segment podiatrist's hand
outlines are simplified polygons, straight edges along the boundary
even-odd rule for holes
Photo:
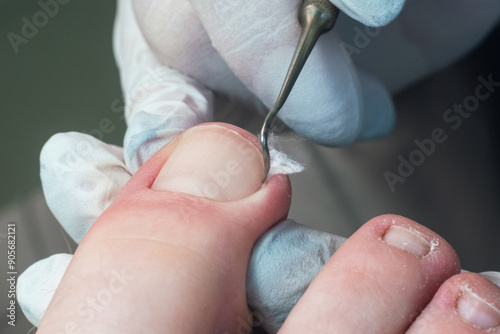
[[[287,175],[274,175],[261,185],[263,165],[257,138],[238,128],[222,124],[209,124],[192,128],[167,145],[144,164],[86,234],[72,259],[43,318],[37,333],[85,332],[92,333],[249,333],[255,324],[266,324],[260,310],[249,310],[245,282],[253,269],[246,270],[254,245],[257,241],[258,261],[269,271],[283,271],[281,285],[295,285],[296,277],[316,266],[317,257],[324,257],[326,264],[311,283],[290,314],[284,316],[280,333],[500,333],[500,288],[477,274],[459,274],[460,264],[456,254],[445,240],[425,227],[400,216],[386,215],[371,220],[346,241],[333,256],[317,253],[284,268],[265,259],[272,253],[282,261],[289,259],[283,252],[308,247],[307,239],[297,238],[294,245],[259,237],[274,224],[286,217],[290,204],[290,185]],[[278,232],[271,239],[288,238],[289,230],[277,224]],[[270,333],[277,333],[278,327],[267,327]],[[283,297],[274,291],[275,298]]]
[[[478,44],[497,22],[500,15],[500,2],[496,0],[466,1],[444,0],[330,0],[343,11],[334,30],[320,38],[279,117],[300,135],[322,144],[334,146],[347,144],[355,140],[377,138],[388,134],[394,123],[394,112],[389,93],[399,90],[460,58]],[[146,40],[159,61],[195,78],[213,90],[236,98],[250,104],[256,100],[264,102],[266,112],[275,102],[300,34],[300,28],[297,18],[297,9],[302,0],[253,0],[213,0],[165,1],[120,0],[120,10],[127,11],[132,1],[139,25]],[[381,29],[366,29],[364,25],[378,27],[389,24]]]

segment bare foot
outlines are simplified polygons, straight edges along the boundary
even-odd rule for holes
[[[263,165],[256,138],[233,126],[208,124],[189,130],[150,159],[130,181],[120,195],[93,226],[80,245],[43,319],[38,333],[243,333],[250,331],[252,321],[245,295],[245,277],[252,247],[258,238],[275,223],[285,218],[289,209],[291,192],[288,177],[275,175],[262,185]],[[400,216],[387,215],[372,219],[343,244],[319,273],[284,323],[281,333],[500,333],[500,288],[479,275],[468,273],[460,275],[460,263],[453,249],[443,238],[421,225]]]
[[[477,274],[460,274],[460,265],[457,255],[446,241],[430,230],[406,218],[392,215],[387,215],[372,219],[353,235],[332,257],[312,283],[285,322],[279,333],[451,333],[500,333],[500,288]]]

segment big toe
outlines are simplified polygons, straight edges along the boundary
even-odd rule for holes
[[[211,332],[216,328],[231,332],[238,328],[238,319],[246,319],[248,315],[245,293],[246,268],[253,244],[262,233],[287,214],[290,203],[290,186],[287,176],[275,175],[262,184],[264,168],[257,138],[242,130],[228,125],[207,124],[190,129],[162,149],[145,163],[127,184],[111,205],[97,220],[80,244],[49,306],[39,329],[40,333],[65,331],[69,322],[72,329],[92,332],[121,333],[154,332],[182,332],[186,333]],[[192,314],[199,314],[198,319],[192,320]],[[145,307],[136,310],[138,304]]]

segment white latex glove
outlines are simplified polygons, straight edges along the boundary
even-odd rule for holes
[[[428,0],[408,1],[400,16],[393,22],[379,31],[373,29],[366,33],[363,24],[374,27],[383,26],[395,18],[405,4],[405,0],[330,0],[342,11],[362,23],[354,21],[342,13],[334,30],[320,38],[301,74],[287,102],[278,116],[301,136],[329,146],[345,145],[357,139],[371,139],[387,135],[394,123],[394,111],[386,85],[394,92],[406,86],[461,57],[479,42],[496,23],[500,14],[500,2],[496,0],[466,1],[446,0]],[[303,0],[211,0],[169,0],[163,1],[141,0],[132,0],[137,18],[146,40],[159,60],[199,80],[215,91],[224,93],[244,102],[258,104],[255,97],[266,105],[262,110],[267,111],[274,103],[283,81],[300,33],[300,27],[297,21],[297,8]]]
[[[301,30],[297,17],[298,10],[301,0],[255,1],[229,0],[199,1],[170,0],[166,1],[133,1],[139,24],[149,45],[159,60],[202,82],[215,91],[223,93],[266,112],[274,103],[282,84],[296,46]],[[394,112],[390,96],[381,83],[368,73],[356,68],[346,56],[337,33],[330,32],[319,39],[279,116],[283,121],[300,135],[325,145],[336,146],[348,144],[359,138],[370,139],[387,135],[394,125]],[[380,5],[380,1],[345,1],[333,0],[336,5],[362,21],[377,25],[386,24],[398,14],[405,0],[389,0]],[[261,100],[266,107],[259,106]]]

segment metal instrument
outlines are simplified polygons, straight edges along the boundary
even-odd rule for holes
[[[274,105],[267,115],[260,132],[260,140],[262,147],[265,167],[263,181],[266,179],[270,169],[270,155],[268,145],[268,135],[275,117],[284,104],[292,89],[307,59],[320,35],[332,29],[335,24],[339,11],[329,0],[305,0],[299,10],[299,21],[302,28],[301,34],[285,79],[277,99]]]

